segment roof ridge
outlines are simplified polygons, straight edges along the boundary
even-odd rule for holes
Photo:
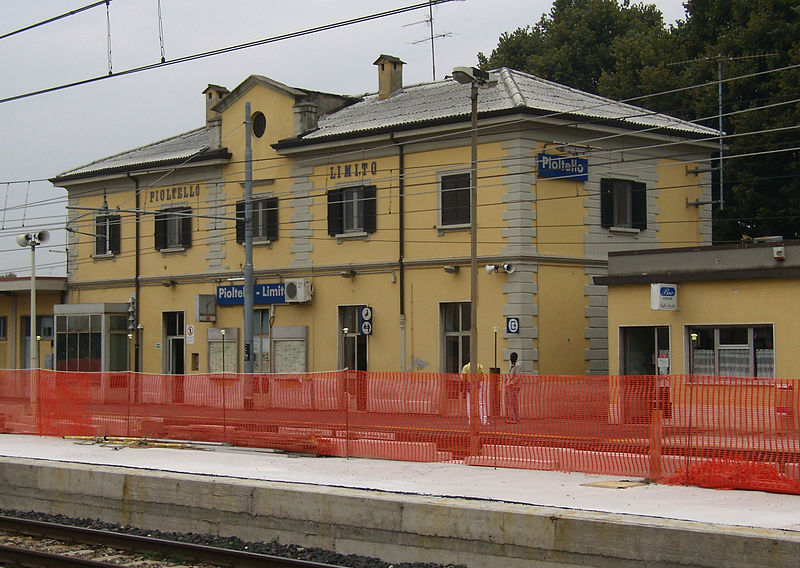
[[[513,70],[506,67],[501,67],[497,71],[510,98],[514,107],[523,107],[527,105],[527,102],[513,75]]]

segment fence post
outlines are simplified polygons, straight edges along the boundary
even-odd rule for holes
[[[662,453],[663,431],[662,419],[663,417],[663,410],[656,408],[652,410],[652,417],[650,431],[649,458],[649,480],[656,481],[662,477]]]

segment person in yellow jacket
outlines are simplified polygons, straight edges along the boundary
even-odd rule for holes
[[[477,365],[478,371],[478,407],[479,417],[481,424],[488,424],[488,406],[485,397],[487,390],[485,385],[486,377],[484,368],[480,363]],[[471,420],[471,391],[470,387],[471,383],[471,365],[469,361],[462,367],[461,374],[461,378],[466,382],[467,398],[467,414],[468,420]]]

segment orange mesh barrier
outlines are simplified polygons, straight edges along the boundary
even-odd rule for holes
[[[0,432],[69,436],[101,436],[200,441],[338,456],[354,456],[414,461],[454,461],[472,465],[586,472],[647,478],[668,483],[800,493],[800,430],[797,413],[800,387],[797,380],[695,376],[522,376],[518,394],[503,385],[503,375],[483,376],[472,385],[458,374],[345,371],[264,375],[222,374],[161,375],[126,372],[103,373],[11,370],[0,371]]]

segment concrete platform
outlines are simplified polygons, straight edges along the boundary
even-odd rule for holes
[[[757,492],[713,490],[629,483],[619,477],[470,466],[459,463],[423,463],[300,456],[207,444],[130,446],[0,433],[0,508],[36,510],[151,528],[237,536],[249,540],[273,540],[383,558],[389,561],[459,562],[472,567],[541,567],[610,566],[797,567],[800,557],[800,497]]]

